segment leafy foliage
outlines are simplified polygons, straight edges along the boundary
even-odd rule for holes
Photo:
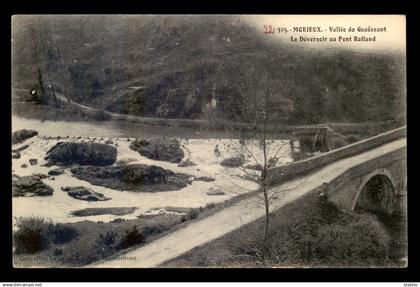
[[[120,243],[120,247],[124,249],[132,246],[137,244],[144,243],[145,241],[143,234],[139,232],[139,231],[136,226],[133,226],[131,229],[127,230],[126,231],[124,235],[123,235]]]
[[[54,224],[50,221],[42,218],[32,217],[27,218],[18,218],[16,223],[17,229],[14,233],[13,237],[14,239],[14,245],[16,253],[21,254],[33,254],[48,248],[52,243],[57,244],[62,244],[73,240],[78,234],[76,230],[70,226],[63,224]]]

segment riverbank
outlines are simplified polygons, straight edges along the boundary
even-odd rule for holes
[[[35,128],[42,122],[44,128],[54,135],[58,135],[63,136],[63,129],[58,128],[64,123],[72,123],[66,131],[71,135],[82,136],[117,137],[161,137],[161,136],[182,138],[186,139],[191,138],[237,138],[236,134],[232,133],[231,123],[219,121],[216,118],[213,123],[203,119],[173,119],[141,117],[123,114],[109,113],[109,117],[104,117],[100,116],[101,112],[86,106],[74,103],[70,106],[66,105],[60,108],[53,108],[49,106],[38,105],[30,102],[14,102],[12,108],[13,113],[12,120],[13,126],[19,125],[23,128],[29,128],[29,124]],[[321,125],[329,125],[334,131],[346,136],[355,136],[361,139],[369,137],[394,128],[400,126],[396,123],[392,122],[366,122],[364,123],[324,123]],[[290,125],[280,124],[276,126],[273,138],[280,139],[291,139],[293,131],[300,127],[299,125]],[[240,128],[246,128],[246,124],[236,124]],[[99,115],[98,119],[95,115]]]

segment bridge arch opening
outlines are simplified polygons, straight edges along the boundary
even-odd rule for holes
[[[394,211],[394,200],[395,190],[393,182],[391,178],[385,174],[378,173],[368,178],[366,182],[362,186],[355,204],[354,210],[358,211],[362,210],[380,215],[391,215]]]

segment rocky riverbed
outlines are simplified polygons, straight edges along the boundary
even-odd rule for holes
[[[227,139],[171,139],[167,141],[163,138],[156,139],[93,137],[66,135],[63,127],[63,135],[51,136],[44,132],[24,132],[28,137],[12,145],[13,154],[19,153],[19,157],[12,157],[12,168],[14,187],[20,188],[13,200],[13,217],[37,216],[51,219],[56,222],[74,222],[84,220],[109,222],[118,218],[133,219],[142,214],[151,214],[155,210],[161,210],[168,206],[184,208],[199,208],[211,203],[222,202],[236,196],[257,189],[256,184],[238,177],[241,173],[237,168],[222,166],[220,163],[243,149],[237,140]],[[86,208],[120,208],[118,207],[133,208],[134,212],[124,215],[104,214],[80,217],[74,215],[74,211]],[[290,161],[288,145],[284,145],[284,141],[279,141],[272,146],[284,146],[283,157],[279,160],[278,164]],[[99,160],[106,159],[98,166],[92,165]],[[253,151],[258,157],[258,147]],[[251,165],[252,159],[244,157]],[[22,187],[28,189],[28,193],[22,191]]]

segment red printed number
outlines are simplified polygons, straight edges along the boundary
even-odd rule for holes
[[[264,25],[264,30],[265,28],[264,34],[274,34],[274,28],[270,25]]]

